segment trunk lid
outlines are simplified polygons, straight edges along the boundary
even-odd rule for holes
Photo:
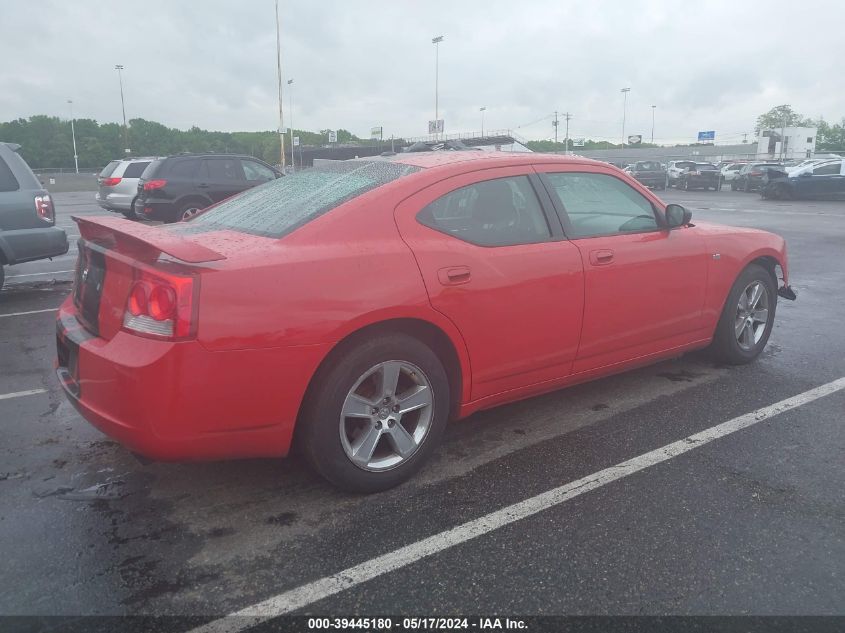
[[[154,272],[158,270],[189,276],[198,275],[201,268],[197,265],[225,260],[226,256],[191,239],[189,235],[178,235],[160,228],[116,218],[102,217],[91,218],[73,217],[80,229],[79,252],[72,296],[81,324],[92,333],[109,341],[122,327],[129,292],[140,271]]]

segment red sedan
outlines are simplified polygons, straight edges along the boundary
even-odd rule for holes
[[[347,490],[376,491],[398,484],[417,470],[435,449],[449,419],[709,346],[727,363],[747,363],[759,355],[771,334],[778,294],[791,298],[784,239],[765,231],[690,222],[690,213],[677,204],[666,204],[623,172],[606,164],[579,158],[530,154],[441,152],[339,162],[297,173],[227,200],[188,222],[157,228],[114,218],[76,218],[82,236],[74,291],[58,312],[57,371],[69,399],[90,422],[134,451],[155,459],[182,460],[286,455],[294,440],[322,475]]]

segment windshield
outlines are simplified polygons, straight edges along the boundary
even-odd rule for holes
[[[211,229],[229,229],[269,237],[281,237],[328,211],[368,191],[406,175],[416,172],[421,168],[388,161],[353,161],[336,161],[328,165],[304,170],[249,190],[218,205],[190,222],[190,226]]]

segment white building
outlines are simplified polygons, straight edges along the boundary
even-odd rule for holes
[[[812,158],[815,154],[817,127],[787,127],[761,130],[758,140],[757,154],[760,158],[783,159],[797,159]]]

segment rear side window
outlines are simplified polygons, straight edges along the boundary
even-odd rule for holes
[[[813,170],[813,175],[839,175],[841,168],[841,163],[836,162],[824,165],[817,167]]]
[[[555,192],[559,198],[571,225],[572,237],[589,237],[622,233],[648,231],[658,229],[653,207],[649,201],[626,183],[612,176],[603,174],[566,172],[547,174]]]
[[[184,179],[193,179],[197,173],[200,161],[199,159],[175,160],[170,166],[168,172],[168,177]]]
[[[0,157],[0,192],[19,191],[20,186],[11,169],[2,157]]]
[[[139,178],[150,163],[148,162],[134,162],[127,165],[125,169],[123,174],[123,178]]]
[[[506,246],[539,242],[549,239],[551,234],[543,212],[532,186],[525,175],[484,181],[460,188],[434,201],[421,210],[417,216],[418,221],[424,225],[468,242],[483,246]]]
[[[270,168],[255,161],[249,160],[242,160],[241,162],[245,175],[247,181],[259,181],[261,182],[273,180],[277,177]]]
[[[229,229],[262,236],[279,238],[349,200],[406,175],[419,171],[418,167],[385,161],[339,161],[330,165],[303,170],[256,187],[223,202],[188,222],[179,223],[170,230],[190,232],[201,230]]]
[[[647,162],[636,163],[635,169],[639,170],[648,171],[655,171],[661,169],[661,165],[656,162],[651,162],[645,161]]]

